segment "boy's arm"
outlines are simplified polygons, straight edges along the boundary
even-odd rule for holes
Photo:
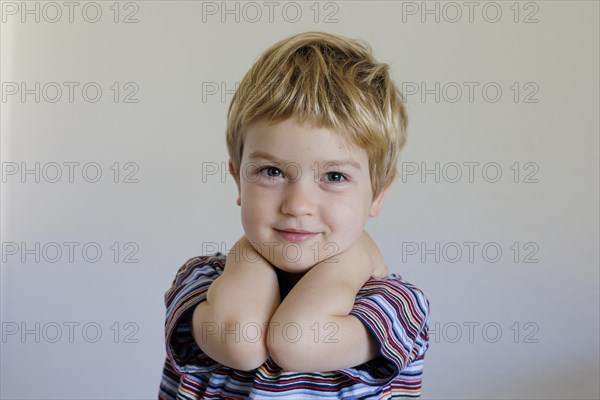
[[[363,231],[362,237],[348,250],[318,264],[308,271],[285,298],[271,319],[268,346],[271,356],[278,365],[285,369],[300,372],[330,371],[353,367],[373,359],[379,354],[379,344],[375,337],[359,319],[349,314],[354,304],[357,293],[371,275],[384,276],[389,273],[383,262],[380,252],[369,236]]]
[[[279,286],[276,271],[253,247],[244,235],[234,246],[235,250],[228,254],[224,271],[211,285],[207,293],[206,301],[200,303],[193,312],[192,333],[197,344],[206,355],[220,363],[234,369],[248,371],[257,368],[265,362],[269,355],[266,345],[266,336],[268,323],[280,302]]]

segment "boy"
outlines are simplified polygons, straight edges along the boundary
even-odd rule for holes
[[[407,121],[401,95],[389,77],[388,65],[375,62],[367,45],[336,35],[310,31],[281,41],[263,53],[243,79],[230,105],[227,126],[227,142],[230,158],[229,167],[237,185],[244,233],[227,257],[221,253],[189,259],[178,272],[170,290],[166,294],[167,318],[165,326],[167,353],[159,395],[159,399],[274,398],[300,399],[319,398],[419,398],[424,357],[428,344],[429,303],[422,291],[388,270],[376,245],[364,230],[367,219],[378,215],[385,195],[395,177],[398,155],[405,142]]]

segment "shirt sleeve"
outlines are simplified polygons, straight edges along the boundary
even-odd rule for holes
[[[429,343],[428,330],[429,302],[421,290],[409,283],[404,281],[397,275],[393,274],[392,277],[380,278],[372,276],[359,291],[350,314],[358,318],[376,337],[380,345],[380,354],[374,359],[353,368],[340,370],[346,375],[368,385],[383,385],[387,384],[406,369],[408,374],[408,366],[415,361],[423,359]]]
[[[196,305],[205,300],[208,289],[214,280],[222,274],[225,261],[225,257],[222,253],[218,252],[213,255],[196,257],[187,260],[178,271],[170,289],[165,294],[166,315],[165,326],[165,338],[167,356],[174,369],[181,374],[188,374],[212,371],[223,366],[209,357],[199,348],[192,335],[191,324],[191,317]]]

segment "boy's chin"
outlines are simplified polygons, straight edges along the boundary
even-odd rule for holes
[[[269,260],[272,265],[282,271],[293,274],[298,274],[305,273],[313,267],[318,263],[313,260],[303,260],[301,259],[297,261],[293,260],[277,259]]]

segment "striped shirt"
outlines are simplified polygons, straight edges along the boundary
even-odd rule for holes
[[[393,273],[381,278],[372,276],[357,293],[354,305],[350,313],[359,319],[376,337],[380,344],[380,354],[372,360],[351,368],[325,372],[301,373],[283,370],[270,357],[258,368],[252,371],[234,370],[213,360],[203,353],[193,338],[191,330],[191,315],[196,305],[205,300],[209,286],[223,271],[226,259],[224,254],[218,252],[212,255],[191,258],[179,269],[171,287],[165,294],[166,312],[165,332],[166,357],[159,389],[159,400],[202,399],[335,399],[385,399],[420,398],[424,357],[429,345],[428,328],[429,302],[420,289],[401,279],[400,275]]]

